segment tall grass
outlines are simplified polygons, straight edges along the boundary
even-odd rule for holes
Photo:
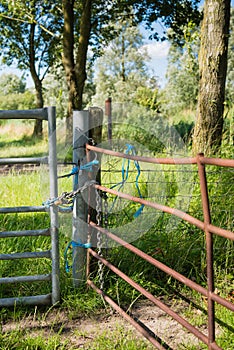
[[[205,241],[203,232],[182,221],[172,222],[170,216],[166,214],[160,214],[152,224],[132,242],[137,247],[181,273],[206,287],[206,264]],[[142,165],[142,172],[139,184],[143,197],[187,211],[196,217],[202,219],[202,212],[198,179],[194,169],[185,169],[184,174],[179,167],[176,171],[168,167],[154,168],[149,173]],[[112,262],[136,281],[153,293],[170,297],[180,294],[192,297],[199,304],[204,303],[201,298],[141,259],[129,252],[123,247],[115,247],[108,250],[108,257]],[[46,168],[42,167],[31,173],[19,173],[13,170],[10,174],[1,176],[1,186],[0,190],[1,206],[41,205],[44,200],[48,198],[48,183],[46,173]],[[74,291],[72,284],[72,276],[65,274],[63,253],[68,242],[71,238],[71,215],[63,214],[60,218],[61,283],[62,291],[62,307],[69,311],[69,316],[74,319],[80,315],[96,313],[95,309],[99,308],[103,305],[101,300],[95,293],[84,291]],[[215,170],[213,168],[208,170],[208,180],[211,203],[212,222],[225,228],[233,230],[232,214],[233,206],[233,171]],[[220,295],[231,298],[234,278],[233,271],[233,242],[215,236],[214,246],[215,258],[216,287]],[[21,156],[43,155],[46,141],[32,140],[22,132],[14,145],[13,140],[13,135],[1,137],[0,157],[17,156],[20,148],[22,152]],[[47,214],[35,213],[33,214],[14,214],[0,215],[0,231],[35,229],[49,227],[49,218]],[[47,273],[51,267],[49,262],[45,259],[41,259],[36,265],[31,261],[1,261],[0,267],[1,277],[16,275]],[[127,308],[140,298],[139,293],[133,290],[124,282],[106,270],[105,275],[105,288],[116,300]],[[4,253],[20,251],[37,251],[50,249],[50,239],[46,237],[35,238],[29,237],[22,239],[18,238],[0,239],[0,251]],[[148,209],[144,208],[142,215],[135,226],[133,216],[140,205],[134,205],[124,202],[119,202],[119,209],[109,214],[109,228],[121,230],[121,226],[131,224],[136,228],[140,229]],[[20,288],[16,285],[0,288],[0,296],[17,296],[21,294],[29,295],[48,292],[50,287],[48,283],[31,285],[25,283]],[[103,156],[103,165],[108,171],[102,173],[102,182],[111,185],[121,182],[121,162],[106,160]],[[229,350],[227,339],[233,343],[231,313],[218,307],[218,316],[224,325],[228,323],[229,327],[224,327],[219,341],[221,346]],[[135,183],[136,171],[133,165],[128,181],[126,191],[138,196]],[[97,343],[91,344],[89,348],[107,349],[112,339],[105,339],[101,335]],[[133,349],[137,348],[129,338],[124,342],[122,337],[115,346],[120,349]],[[72,190],[72,179],[64,179],[59,181],[59,192]],[[42,350],[47,344],[49,350],[56,346],[57,338],[51,339],[51,343],[44,343],[38,337],[35,342]],[[6,349],[16,346],[10,335],[0,338]],[[30,344],[31,339],[26,339],[23,334],[17,333],[20,340],[18,349]],[[189,202],[187,202],[186,195],[190,181],[192,185]],[[109,208],[113,205],[114,198],[109,196]],[[148,218],[155,218],[157,214],[150,211]],[[141,344],[138,348],[147,349],[146,345]],[[66,173],[69,169],[60,169],[61,173]],[[125,237],[132,232],[125,232]],[[114,169],[120,170],[115,173]]]

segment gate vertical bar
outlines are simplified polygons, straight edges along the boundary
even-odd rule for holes
[[[201,153],[197,157],[198,171],[199,175],[202,203],[204,219],[205,229],[206,242],[207,260],[207,274],[208,296],[208,349],[213,349],[212,345],[215,341],[215,306],[213,301],[211,295],[214,291],[214,282],[213,259],[213,235],[208,229],[208,225],[211,224],[211,220],[209,200],[206,175],[205,166],[201,161],[202,157],[205,155]]]
[[[59,254],[59,248],[58,225],[58,208],[55,206],[50,206],[51,243],[52,273],[52,304],[57,303],[60,299],[60,283],[59,281],[60,277]],[[57,163],[56,140],[56,112],[55,107],[48,107],[48,123],[49,145],[49,167],[50,189],[50,195],[52,199],[58,196],[57,170]]]
[[[89,112],[85,110],[86,111],[73,111],[73,162],[78,166],[83,165],[86,159],[86,145],[89,135]],[[75,242],[87,243],[88,227],[87,221],[88,217],[88,204],[82,193],[79,193],[74,200],[73,217],[72,240]],[[86,274],[87,252],[85,248],[73,246],[72,269],[73,283],[74,287],[78,287],[84,284],[86,280]],[[74,176],[73,185],[73,190],[83,186],[88,179],[87,171],[80,171],[77,175]]]

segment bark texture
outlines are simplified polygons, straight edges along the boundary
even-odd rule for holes
[[[82,0],[82,10],[80,19],[78,47],[75,58],[74,31],[74,0],[63,0],[64,29],[63,32],[63,63],[66,74],[66,77],[69,95],[66,123],[67,131],[66,139],[69,144],[72,138],[72,114],[73,110],[82,110],[83,104],[82,96],[86,79],[86,68],[87,54],[90,37],[91,27],[91,20],[92,0]]]
[[[225,85],[227,69],[227,61],[228,43],[230,16],[230,0],[206,0],[204,8],[204,17],[201,32],[201,44],[199,56],[199,66],[200,80],[198,106],[198,114],[193,137],[193,154],[202,152],[208,155],[215,154],[221,145],[222,137],[225,90]]]
[[[42,82],[40,79],[36,70],[36,64],[35,49],[34,45],[35,39],[35,30],[36,26],[33,22],[30,26],[30,36],[29,51],[30,71],[34,84],[36,92],[36,107],[38,108],[42,108],[44,104],[43,97],[42,86]],[[33,137],[37,137],[41,138],[42,137],[43,129],[42,120],[35,120],[33,135]]]

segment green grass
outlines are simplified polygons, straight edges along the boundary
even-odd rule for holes
[[[183,222],[175,223],[176,229],[171,229],[170,215],[164,214],[142,235],[132,243],[147,253],[206,287],[206,273],[205,242],[203,232]],[[108,251],[108,259],[137,282],[156,295],[173,299],[177,293],[184,293],[205,310],[206,304],[203,299],[139,258],[123,248],[117,247]],[[68,318],[74,320],[97,314],[104,308],[103,300],[93,291],[73,290],[71,273],[65,274],[63,253],[71,235],[72,228],[71,215],[61,214],[60,219],[61,286],[62,299],[58,310],[65,310]],[[48,179],[44,166],[31,173],[19,173],[14,170],[7,175],[1,176],[0,198],[2,206],[41,205],[49,196]],[[231,213],[233,206],[233,173],[224,171],[208,175],[209,189],[212,199],[211,207],[213,223],[233,230]],[[177,200],[180,190],[184,196],[187,189],[179,184],[187,181],[186,173],[181,177],[180,172],[170,172],[166,166],[161,168],[161,172],[149,178],[146,172],[142,172],[140,186],[142,194],[147,197],[154,187],[155,192],[166,196],[166,201],[161,204],[186,206],[183,200]],[[17,330],[0,334],[0,349],[72,349],[71,344],[62,338],[62,328],[55,334],[51,333],[48,339],[39,334],[33,336],[26,330]],[[232,294],[233,286],[233,243],[216,236],[214,241],[216,285],[219,294],[225,297]],[[31,140],[24,128],[17,134],[18,138],[14,144],[14,133],[1,134],[0,157],[17,156],[19,151],[21,156],[32,156],[43,155],[47,140]],[[113,332],[105,332],[84,344],[84,349],[112,349],[113,343],[116,349],[152,349],[151,345],[135,338],[131,332],[120,328]],[[49,218],[47,214],[36,213],[32,214],[14,214],[0,215],[0,231],[45,228],[49,226]],[[139,299],[139,294],[111,272],[105,271],[105,290],[119,303],[127,309]],[[0,261],[1,277],[16,275],[47,273],[51,268],[50,263],[45,259],[36,264],[31,261]],[[0,239],[0,251],[6,253],[21,251],[37,251],[50,249],[50,240],[46,237],[35,238],[29,237],[23,239],[15,238]],[[222,307],[217,307],[217,317],[221,322],[217,343],[226,350],[231,350],[234,342],[233,315]],[[18,285],[0,286],[0,296],[16,296],[48,293],[50,288],[48,283],[31,285],[24,283],[19,287]],[[119,212],[109,215],[109,226],[114,227],[134,223],[133,215],[140,205],[129,205],[125,203]],[[27,315],[33,312],[33,308],[23,308],[17,307],[13,310],[3,308],[0,312],[1,324],[10,320],[21,321]],[[193,194],[188,210],[198,218],[202,218],[201,204],[198,199],[199,189],[196,176],[192,175],[187,182],[194,181]],[[113,173],[103,174],[103,182],[114,183],[121,181],[121,173],[114,173],[114,169],[121,169],[122,161],[107,163]],[[194,313],[193,309],[189,307],[183,315],[196,326],[203,326],[206,321],[206,313]],[[59,193],[72,189],[72,179],[59,180]],[[131,173],[128,180],[134,184],[128,185],[126,192],[137,195],[136,188],[134,183],[136,174]],[[70,167],[59,170],[61,174],[68,173]],[[198,348],[192,345],[185,348],[190,350]],[[109,196],[109,207],[114,199]],[[41,315],[47,312],[38,310]],[[82,335],[77,331],[77,337]]]
[[[46,136],[42,139],[32,138],[33,123],[32,121],[24,122],[16,120],[17,121],[9,121],[0,126],[0,158],[17,157],[37,157],[45,155],[46,151],[48,147],[47,145]]]
[[[64,350],[70,349],[68,345],[69,341],[65,341],[61,345],[61,340],[59,335],[50,336],[47,340],[42,333],[42,335],[32,336],[26,332],[21,330],[19,331],[14,331],[2,334],[0,334],[0,349],[3,350],[53,350],[57,349]]]
[[[121,327],[117,326],[113,332],[105,331],[100,334],[94,341],[88,342],[84,347],[85,350],[107,350],[111,349],[124,350],[139,350],[137,349],[146,350],[151,350],[156,348],[145,341],[136,338],[135,334],[131,331],[127,331],[123,326]]]

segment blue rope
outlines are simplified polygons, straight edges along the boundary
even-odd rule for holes
[[[92,161],[83,165],[78,166],[74,166],[71,171],[70,173],[60,176],[57,178],[69,177],[73,175],[77,175],[79,173],[79,169],[80,170],[90,171],[89,172],[93,171],[93,166],[98,165],[99,163],[99,161],[95,159],[95,160]]]
[[[84,248],[86,249],[91,248],[91,243],[82,243],[80,239],[79,238],[78,242],[73,241],[73,240],[69,242],[64,252],[65,269],[67,273],[69,273],[71,268],[72,268],[72,265],[69,265],[68,258],[68,253],[69,249],[72,249],[77,247]]]
[[[112,189],[118,186],[118,192],[122,188],[128,179],[129,173],[129,169],[131,160],[129,159],[127,159],[127,166],[125,170],[125,168],[126,158],[124,158],[122,162],[122,172],[121,170],[122,176],[122,181],[112,186],[111,189]],[[138,161],[134,161],[134,164],[137,171],[137,173],[135,181],[135,185],[137,189],[138,194],[140,198],[143,198],[140,190],[138,181],[141,173],[140,166]],[[125,152],[125,154],[129,154],[136,155],[136,150],[134,146],[130,144],[126,144],[127,148]],[[136,218],[142,213],[144,207],[143,203],[139,209],[138,209],[134,215],[135,219]],[[117,196],[114,200],[110,209],[110,211],[112,210],[115,204],[118,197]]]
[[[75,175],[75,185],[79,186],[78,185],[78,176],[79,170],[92,171],[93,171],[93,166],[98,165],[99,163],[99,161],[95,159],[95,160],[92,161],[86,164],[79,166],[74,166],[71,171],[70,173],[60,176],[57,178],[71,177],[69,176]],[[50,199],[49,199],[43,202],[42,205],[46,207],[45,208],[49,209],[50,207],[51,206],[59,200],[59,197],[56,198]],[[73,208],[73,206],[61,206],[63,207],[59,207],[61,212],[71,212]]]

